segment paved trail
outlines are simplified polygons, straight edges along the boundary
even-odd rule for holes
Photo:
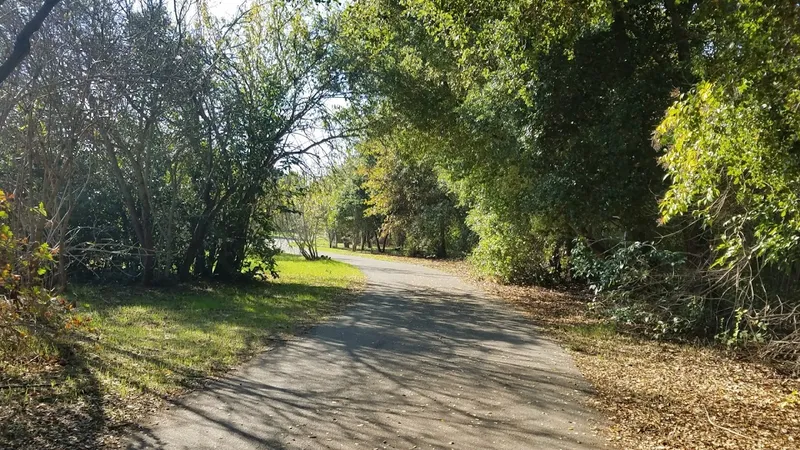
[[[507,305],[492,300],[452,275],[415,265],[336,255],[337,259],[356,265],[366,273],[369,281],[363,296],[337,319],[314,328],[309,334],[263,354],[224,379],[212,382],[208,389],[188,395],[131,438],[129,449],[498,449],[601,449],[603,440],[594,434],[597,416],[582,404],[588,388],[562,348],[536,333],[525,319]]]

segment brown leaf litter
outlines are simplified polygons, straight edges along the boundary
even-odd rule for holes
[[[619,332],[588,312],[588,299],[581,295],[533,287],[506,286],[470,277],[470,281],[478,284],[487,292],[512,303],[524,311],[545,332],[560,340],[574,357],[576,365],[596,389],[596,407],[607,416],[607,438],[619,449],[677,450],[734,449],[771,449],[794,450],[800,447],[800,379],[789,377],[770,366],[719,347],[697,344],[654,341]],[[426,264],[456,274],[468,273],[464,262],[426,262]]]

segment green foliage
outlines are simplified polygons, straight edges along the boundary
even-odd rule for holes
[[[763,344],[768,336],[768,325],[764,322],[752,316],[749,311],[742,308],[736,308],[732,327],[728,327],[721,318],[720,328],[723,330],[715,336],[717,340],[729,347],[743,347],[754,344]]]
[[[413,133],[399,133],[362,142],[358,148],[367,162],[360,168],[365,175],[363,186],[368,196],[367,203],[369,207],[366,213],[371,216],[383,217],[381,232],[385,235],[393,235],[406,253],[415,256],[429,256],[444,257],[464,254],[470,250],[472,240],[470,231],[465,226],[465,209],[457,205],[457,199],[440,179],[431,164],[414,156],[414,150],[419,151],[419,146],[425,145],[425,140],[415,139]]]
[[[552,241],[547,239],[546,234],[539,234],[531,222],[513,222],[505,220],[495,213],[486,212],[476,208],[470,211],[467,222],[480,238],[469,259],[481,272],[505,283],[528,284],[551,284],[559,278],[559,274],[564,268],[564,261],[560,257],[563,249]]]
[[[769,262],[787,263],[794,259],[800,222],[798,215],[799,167],[793,153],[797,137],[784,140],[779,136],[785,129],[771,117],[770,106],[747,96],[730,98],[719,88],[707,82],[701,85],[688,98],[672,107],[658,131],[669,149],[662,159],[674,181],[662,204],[665,221],[690,210],[707,224],[721,230],[718,264],[728,264],[735,260],[748,257],[751,252]]]
[[[718,312],[721,341],[733,346],[762,341],[778,335],[787,337],[775,343],[779,349],[772,353],[796,359],[797,338],[796,315],[778,312],[796,308],[800,300],[796,293],[799,226],[800,165],[796,154],[800,144],[800,97],[796,88],[800,82],[800,39],[796,25],[800,19],[800,11],[790,2],[749,1],[706,3],[696,10],[696,21],[705,32],[704,52],[696,60],[694,70],[700,80],[695,87],[679,97],[656,130],[655,141],[665,149],[660,159],[671,184],[660,204],[663,222],[679,222],[686,215],[702,224],[710,244],[711,275],[716,285],[725,287]]]
[[[686,255],[658,248],[653,242],[634,242],[620,245],[605,255],[598,255],[582,240],[578,240],[573,248],[571,261],[575,278],[585,280],[594,294],[594,309],[620,323],[639,330],[648,335],[658,338],[707,333],[715,311],[711,310],[703,282],[687,266]]]
[[[589,287],[596,294],[613,291],[628,291],[642,284],[649,284],[649,277],[657,275],[665,270],[673,273],[685,264],[685,255],[670,251],[657,249],[654,244],[649,242],[634,242],[627,245],[621,245],[608,255],[601,258],[595,257],[590,248],[583,240],[578,240],[572,252],[573,261],[572,265],[576,275],[589,281]]]
[[[698,14],[713,32],[708,35],[709,54],[700,60],[697,70],[705,79],[672,106],[657,131],[656,139],[667,149],[661,160],[673,182],[661,205],[665,222],[688,211],[714,230],[719,243],[717,265],[731,265],[744,258],[759,257],[765,261],[785,265],[795,259],[798,228],[797,194],[800,190],[800,173],[796,153],[800,136],[799,96],[797,89],[800,64],[800,39],[795,28],[800,12],[792,4],[756,1],[722,2],[719,8],[708,6]]]
[[[282,189],[293,194],[288,197],[289,204],[278,220],[279,228],[287,237],[293,241],[303,257],[309,260],[316,260],[320,258],[317,246],[318,239],[325,231],[330,207],[327,196],[322,182],[311,180],[296,176],[289,176],[284,179]]]
[[[378,231],[382,218],[368,215],[367,211],[368,207],[367,203],[368,195],[363,186],[364,177],[358,171],[354,160],[339,174],[340,178],[329,226],[334,233],[337,239],[356,250],[359,243],[363,246],[366,239],[370,239]]]
[[[378,118],[372,129],[411,129],[425,145],[415,145],[416,158],[430,161],[463,205],[493,217],[492,222],[507,224],[497,233],[480,218],[470,221],[482,241],[477,259],[488,274],[499,278],[535,281],[563,274],[558,257],[551,257],[578,235],[594,239],[620,239],[626,233],[639,239],[655,238],[654,223],[658,214],[656,197],[664,188],[662,174],[652,151],[650,134],[670,101],[670,90],[683,81],[683,63],[677,58],[670,14],[657,2],[635,2],[616,6],[602,2],[568,3],[553,1],[470,2],[468,9],[458,3],[429,1],[399,2],[377,1],[358,2],[346,11],[343,21],[344,46],[352,54],[351,83],[370,96],[371,101],[360,106]]]
[[[71,313],[72,305],[47,288],[45,277],[53,264],[53,253],[47,244],[34,242],[27,237],[16,237],[9,226],[12,214],[11,203],[12,199],[0,189],[0,369],[8,362],[33,356],[34,359],[53,353],[56,339],[68,329],[81,324],[81,320]],[[39,208],[36,214],[44,214],[43,208]]]
[[[718,265],[727,265],[751,255],[763,258],[765,262],[789,263],[795,259],[800,225],[798,210],[800,186],[800,166],[792,151],[793,142],[782,142],[777,135],[781,133],[781,126],[770,118],[769,106],[745,95],[726,96],[722,89],[709,83],[703,83],[685,99],[672,107],[659,128],[659,138],[669,149],[661,159],[673,182],[661,203],[664,220],[668,221],[681,214],[688,212],[719,232]]]

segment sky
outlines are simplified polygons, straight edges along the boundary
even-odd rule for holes
[[[212,13],[217,16],[220,17],[230,18],[236,13],[238,9],[246,0],[209,0],[209,6]]]

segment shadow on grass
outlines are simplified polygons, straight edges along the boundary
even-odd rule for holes
[[[130,423],[158,404],[158,400],[197,386],[207,377],[220,373],[290,334],[301,332],[325,316],[334,312],[346,301],[347,288],[282,282],[235,285],[211,284],[152,289],[112,286],[77,286],[71,294],[81,314],[90,318],[95,331],[77,334],[58,346],[61,366],[49,371],[46,378],[21,377],[15,384],[28,387],[0,392],[0,448],[103,448],[110,430]]]
[[[103,389],[87,357],[80,353],[74,343],[61,342],[54,344],[61,368],[55,375],[50,370],[47,377],[22,375],[4,379],[4,387],[0,404],[0,448],[33,448],[42,449],[65,448],[102,448],[102,432],[106,427],[107,419]]]

